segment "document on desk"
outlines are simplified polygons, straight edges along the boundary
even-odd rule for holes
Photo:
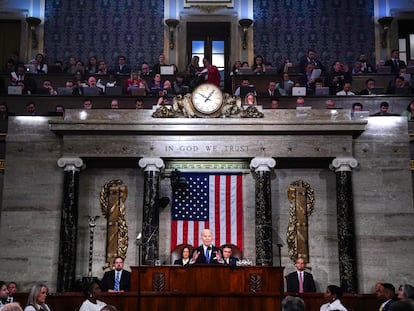
[[[311,79],[316,79],[320,77],[321,73],[321,69],[313,69],[311,76]]]

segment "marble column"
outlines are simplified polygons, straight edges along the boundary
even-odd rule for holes
[[[144,169],[144,195],[142,229],[142,249],[141,256],[138,260],[145,264],[154,264],[154,260],[159,258],[159,205],[160,169],[164,168],[164,161],[160,158],[143,158],[139,160],[139,166]]]
[[[63,157],[57,160],[57,165],[64,169],[64,183],[62,207],[61,217],[60,238],[58,265],[57,292],[67,292],[75,290],[76,276],[76,256],[77,234],[78,211],[79,205],[78,199],[79,195],[79,172],[83,165],[82,159],[74,157]]]
[[[332,167],[335,171],[336,175],[337,211],[337,229],[338,243],[339,263],[340,285],[343,290],[347,292],[358,292],[358,281],[356,255],[356,243],[354,223],[353,193],[352,190],[352,177],[351,170],[356,167],[358,164],[357,160],[351,157],[342,157],[336,158],[332,161]]]
[[[273,158],[257,157],[251,160],[250,166],[255,172],[255,209],[256,207],[255,219],[256,265],[264,265],[273,266],[272,233],[272,221],[271,198],[271,186],[270,173],[276,164],[276,162]]]

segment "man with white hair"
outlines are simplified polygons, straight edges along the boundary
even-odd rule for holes
[[[210,229],[204,229],[201,233],[201,237],[203,244],[195,249],[193,252],[192,257],[189,264],[223,264],[224,262],[222,254],[220,248],[216,247],[212,244],[213,239],[213,235]]]

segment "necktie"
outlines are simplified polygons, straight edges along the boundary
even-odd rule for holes
[[[304,292],[303,287],[303,279],[302,272],[299,272],[299,293],[303,293]]]
[[[206,261],[209,265],[210,261],[210,254],[209,253],[210,247],[207,247],[206,250],[206,255],[205,253]]]
[[[398,68],[399,70],[398,66],[399,68],[398,64],[399,66],[398,61],[396,58],[394,61],[395,68],[398,73]]]
[[[114,290],[118,291],[120,290],[119,286],[120,288],[120,272],[118,271],[116,271],[116,275],[115,280]]]

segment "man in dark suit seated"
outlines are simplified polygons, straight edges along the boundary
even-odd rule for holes
[[[109,271],[105,272],[101,282],[101,287],[103,291],[112,292],[124,292],[130,290],[131,276],[130,272],[123,269],[124,265],[124,259],[121,257],[115,257],[114,264],[114,270]]]
[[[204,229],[201,233],[201,237],[203,244],[195,249],[192,254],[192,257],[189,264],[222,264],[224,263],[222,254],[220,248],[216,247],[212,244],[213,239],[213,235],[210,229]]]
[[[286,279],[287,283],[287,292],[303,293],[304,292],[316,292],[316,288],[312,274],[305,272],[306,267],[306,263],[304,258],[299,257],[296,261],[295,265],[296,271],[291,273],[287,275]]]
[[[390,66],[391,68],[391,72],[398,75],[400,67],[406,67],[406,66],[405,62],[399,59],[399,50],[397,49],[393,49],[391,52],[391,58],[384,63],[385,66]]]
[[[239,259],[233,256],[232,255],[232,249],[231,245],[225,244],[227,245],[222,246],[223,258],[225,266],[226,265],[232,266],[236,266],[237,265],[237,261],[239,261]]]

